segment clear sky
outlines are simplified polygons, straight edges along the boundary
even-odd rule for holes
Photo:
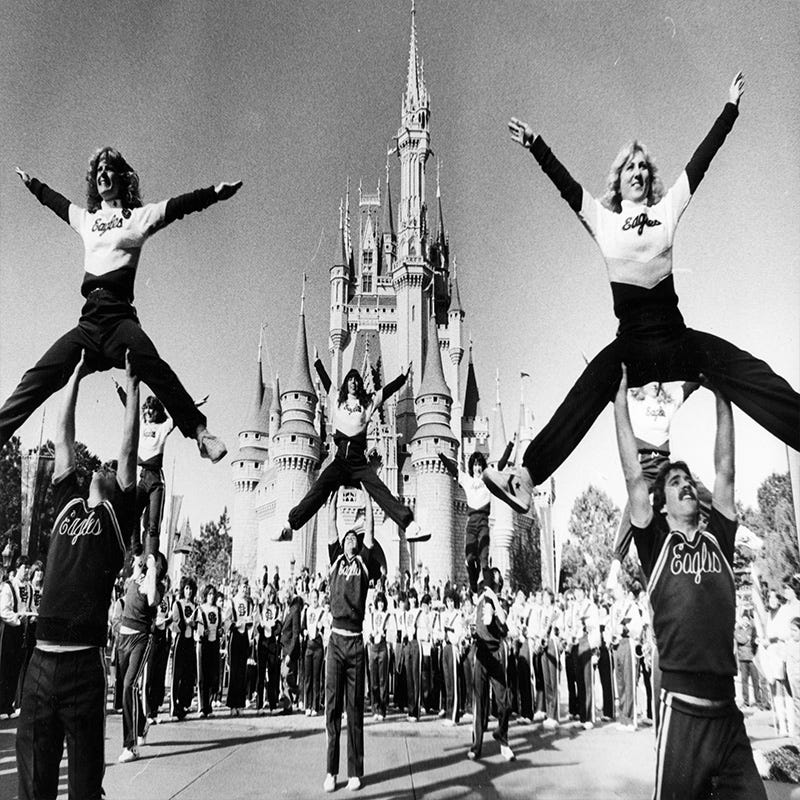
[[[82,249],[78,236],[26,191],[12,169],[18,165],[83,205],[86,161],[98,145],[117,146],[139,172],[146,202],[225,180],[245,180],[237,197],[172,225],[144,246],[135,299],[142,325],[194,396],[209,394],[209,425],[233,449],[251,397],[259,325],[266,320],[269,357],[286,376],[297,327],[301,274],[308,271],[307,308],[309,339],[323,351],[328,345],[329,266],[336,250],[338,207],[348,177],[372,191],[383,174],[385,154],[398,127],[407,65],[410,1],[361,0],[214,3],[197,1],[180,3],[2,3],[0,12],[0,396],[7,397],[23,372],[79,316]],[[444,221],[458,262],[461,297],[475,341],[475,362],[486,411],[490,410],[497,366],[508,430],[516,424],[520,369],[532,375],[526,394],[540,425],[548,418],[583,367],[582,351],[591,357],[614,336],[615,324],[604,265],[592,241],[529,156],[509,140],[505,122],[513,114],[529,121],[588,190],[600,194],[609,164],[622,143],[635,136],[648,143],[669,186],[724,105],[729,83],[739,68],[748,79],[739,119],[681,221],[674,252],[677,287],[687,324],[723,336],[766,360],[796,387],[800,384],[800,230],[797,199],[800,182],[800,5],[794,2],[499,2],[418,0],[419,41],[432,108],[432,147],[440,160]],[[557,475],[556,525],[563,529],[575,495],[594,482],[621,502],[624,494],[608,410]],[[232,503],[229,459],[216,467],[198,459],[193,444],[174,434],[167,447],[167,463],[195,529]],[[84,382],[77,421],[78,436],[103,457],[115,455],[123,415],[107,373]],[[773,470],[786,470],[786,448],[737,412],[737,478],[741,499],[752,504],[759,483]],[[710,393],[694,395],[673,425],[673,449],[710,481],[714,417]],[[38,442],[41,412],[20,429],[25,447]],[[57,400],[46,405],[45,436],[52,436]]]

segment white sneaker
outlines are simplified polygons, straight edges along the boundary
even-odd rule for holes
[[[588,721],[581,723],[581,724],[584,730],[590,730],[594,728],[594,725],[592,721]]]
[[[122,752],[118,758],[118,763],[125,763],[133,761],[138,759],[139,755],[136,748],[124,748]]]
[[[551,718],[546,718],[542,723],[542,728],[549,730],[554,730],[560,727],[560,723],[556,720]]]
[[[352,791],[356,791],[362,789],[362,782],[360,778],[356,776],[349,778],[347,786],[348,790]]]
[[[197,440],[201,457],[211,460],[212,463],[216,463],[222,459],[227,453],[227,447],[221,439],[205,431]]]
[[[426,541],[431,538],[431,534],[423,532],[419,524],[415,519],[408,526],[405,531],[405,537],[408,542],[417,542]]]
[[[526,513],[530,507],[533,488],[529,473],[524,466],[507,473],[491,468],[484,471],[482,475],[482,480],[491,493],[507,504],[519,513]]]
[[[538,711],[534,714],[533,721],[536,722],[541,722],[545,720],[546,718],[546,713],[542,711]]]
[[[336,787],[336,776],[331,774],[327,774],[323,784],[323,788],[324,792],[329,793],[335,791]]]
[[[501,744],[500,749],[500,753],[503,758],[507,761],[511,761],[515,760],[515,755],[513,751],[508,744],[505,745]]]
[[[146,745],[146,736],[140,736],[138,737],[137,738],[137,746],[141,747],[142,746]]]

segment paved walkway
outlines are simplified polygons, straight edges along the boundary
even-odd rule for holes
[[[619,731],[610,723],[590,731],[566,725],[554,733],[544,732],[538,724],[525,726],[512,722],[509,739],[518,759],[510,764],[501,759],[496,743],[487,735],[483,760],[474,763],[465,759],[470,740],[470,725],[447,729],[432,717],[414,725],[397,716],[382,723],[367,722],[364,789],[357,796],[368,798],[534,798],[538,800],[649,800],[652,791],[654,760],[652,728],[644,728],[634,733]],[[121,715],[108,717],[105,787],[109,800],[234,800],[250,798],[298,798],[323,797],[325,737],[323,717],[308,718],[299,713],[289,717],[261,717],[247,711],[243,717],[233,719],[222,715],[206,721],[191,718],[181,723],[167,722],[152,729],[139,761],[122,765],[116,763],[121,741]],[[0,799],[17,798],[17,779],[14,752],[15,719],[0,721]],[[768,713],[759,712],[747,720],[754,747],[769,748],[777,744],[768,725]],[[799,787],[767,783],[769,800],[800,800]],[[346,731],[344,731],[338,796],[351,796],[346,787]],[[61,797],[66,797],[66,763],[62,763]]]

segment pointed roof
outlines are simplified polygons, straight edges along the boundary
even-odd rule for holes
[[[241,431],[263,431],[259,426],[260,416],[260,411],[264,394],[264,386],[262,376],[262,367],[259,353],[259,358],[256,363],[256,373],[251,400]]]
[[[450,280],[450,303],[448,309],[448,313],[458,312],[458,313],[462,312],[462,308],[461,304],[457,278],[457,264],[454,257],[453,270]]]
[[[386,164],[386,188],[383,202],[382,221],[382,231],[383,235],[395,236],[392,204],[390,187],[389,168],[389,159],[387,153]]]
[[[506,435],[502,410],[502,406],[499,395],[499,372],[496,378],[497,391],[491,431],[490,462],[498,462],[502,456],[508,441]]]
[[[418,52],[417,43],[415,2],[412,0],[411,9],[411,27],[406,94],[405,97],[406,105],[412,108],[417,107],[425,95],[425,90],[422,64]]]
[[[344,227],[344,211],[342,199],[340,197],[339,214],[339,232],[333,262],[337,266],[347,266],[349,261],[347,251],[347,245]]]
[[[436,240],[439,242],[441,248],[445,246],[445,229],[443,219],[440,185],[440,162],[437,158],[437,184],[436,188],[437,208],[438,217],[437,222]]]
[[[270,417],[275,416],[280,417],[282,410],[281,406],[280,393],[279,378],[277,374],[276,374],[273,381],[271,396],[271,401],[268,412]]]
[[[476,379],[473,361],[472,340],[470,340],[466,382],[463,409],[463,418],[476,418],[480,416],[480,396]]]
[[[301,305],[299,317],[298,330],[290,378],[284,392],[305,392],[316,396],[316,394],[310,372],[304,310],[305,292],[305,274],[303,280],[303,292],[301,298]]]
[[[444,395],[451,399],[451,394],[444,377],[441,358],[438,334],[435,315],[431,314],[428,320],[427,331],[427,345],[422,379],[417,397],[428,395]]]

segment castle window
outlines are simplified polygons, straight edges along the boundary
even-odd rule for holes
[[[374,255],[372,250],[365,250],[363,253],[363,267],[368,270],[372,267],[373,263],[373,255]]]
[[[291,435],[290,437],[290,441],[293,442],[297,441],[296,440],[296,436],[295,435]]]
[[[256,440],[258,440],[260,439],[260,435],[259,433],[255,433],[254,435]]]
[[[438,444],[439,442],[439,441],[438,437],[434,437],[434,445]]]
[[[362,273],[362,293],[368,294],[373,292],[372,285],[372,273]]]

